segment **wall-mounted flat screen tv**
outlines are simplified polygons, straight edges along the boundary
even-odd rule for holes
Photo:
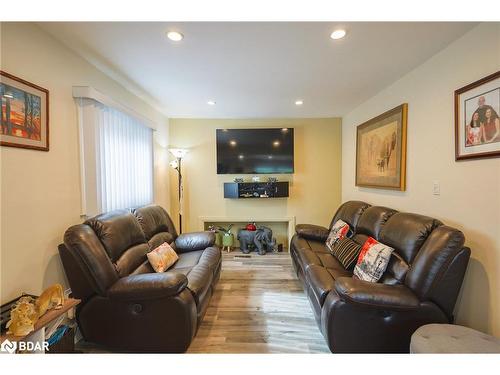
[[[294,172],[294,128],[255,128],[253,129],[217,129],[216,134],[217,160],[217,174],[290,174]]]

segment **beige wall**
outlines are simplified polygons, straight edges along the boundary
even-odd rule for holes
[[[171,145],[191,149],[183,165],[185,204],[183,224],[186,230],[199,230],[199,216],[265,218],[296,217],[296,223],[313,223],[328,225],[334,212],[340,203],[341,131],[341,121],[337,118],[325,119],[240,119],[236,120],[170,119],[169,124]],[[230,182],[240,175],[216,175],[216,156],[215,133],[217,128],[250,128],[252,127],[293,127],[295,136],[295,173],[291,175],[276,176],[281,180],[287,180],[291,182],[289,199],[255,199],[251,200],[223,199],[223,182]],[[170,195],[173,219],[177,221],[177,176],[171,171]],[[246,175],[246,180],[252,176]]]
[[[500,336],[500,158],[495,159],[454,162],[454,124],[453,91],[500,69],[500,23],[480,25],[417,68],[361,105],[343,118],[342,145],[342,200],[360,199],[371,203],[434,216],[462,230],[472,251],[472,256],[456,311],[458,323]],[[355,187],[355,138],[357,125],[406,101],[409,107],[408,128],[407,192],[396,192]],[[432,195],[434,181],[439,181],[441,186],[441,196]]]
[[[1,167],[1,304],[23,292],[40,293],[42,289],[55,282],[65,283],[62,267],[57,251],[57,246],[61,241],[65,228],[80,222],[80,192],[78,139],[76,109],[72,96],[72,85],[91,86],[158,123],[158,130],[155,134],[155,200],[168,208],[167,160],[168,122],[164,116],[55,40],[35,25],[1,23],[1,69],[48,89],[50,93],[50,152],[44,152],[5,147],[0,148]]]

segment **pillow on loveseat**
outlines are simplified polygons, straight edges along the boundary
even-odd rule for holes
[[[358,258],[359,254],[361,250],[361,246],[352,240],[346,237],[339,240],[334,244],[331,252],[334,257],[342,264],[345,269],[350,270],[354,267]]]
[[[354,276],[362,280],[372,282],[378,282],[388,266],[391,256],[394,249],[377,241],[371,237],[368,238],[363,245],[359,254],[358,260],[354,270]]]
[[[157,273],[164,272],[174,264],[178,259],[178,255],[168,243],[165,242],[147,254],[148,261]]]
[[[349,225],[345,222],[341,220],[337,220],[330,230],[330,232],[326,241],[326,245],[328,249],[329,249],[331,253],[336,242],[346,237],[347,236],[348,237],[351,231]]]

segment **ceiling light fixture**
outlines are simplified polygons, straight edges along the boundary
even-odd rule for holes
[[[211,100],[207,101],[207,103],[208,105],[212,106],[216,105],[216,101],[212,100]]]
[[[273,142],[273,146],[275,147],[279,147],[280,145],[280,141],[277,140]]]
[[[13,99],[14,97],[13,95],[9,93],[5,93],[3,96],[6,98]]]
[[[238,144],[237,143],[235,140],[230,140],[229,144],[234,147]]]
[[[330,36],[332,39],[336,40],[344,38],[346,35],[346,31],[343,29],[339,29],[334,31],[333,31]]]
[[[184,37],[182,33],[175,31],[171,31],[167,32],[167,37],[171,40],[175,42],[181,41],[183,38]]]
[[[303,105],[304,101],[303,103],[303,100],[296,100],[295,103],[296,106],[300,106]]]

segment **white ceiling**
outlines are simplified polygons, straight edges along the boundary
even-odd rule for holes
[[[98,23],[41,23],[41,27],[154,105],[170,117],[232,118],[291,117],[319,117],[342,116],[426,60],[473,27],[474,23],[289,23],[205,23],[201,22],[179,23],[112,22]],[[328,36],[339,24],[349,31],[345,39],[335,41]],[[172,29],[182,32],[185,38],[176,44],[166,38],[165,32]],[[304,105],[298,108],[294,103],[296,99],[304,99]],[[214,100],[218,103],[214,107],[206,104],[207,100]]]

